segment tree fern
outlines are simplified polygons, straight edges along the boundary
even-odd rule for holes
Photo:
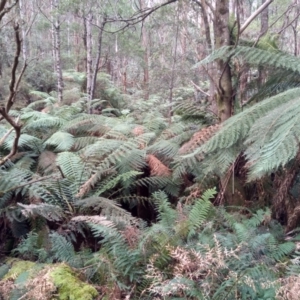
[[[249,179],[253,179],[261,176],[285,164],[295,156],[298,150],[296,135],[297,129],[297,115],[294,108],[298,98],[300,89],[296,88],[265,100],[255,105],[232,117],[222,124],[221,128],[205,143],[196,149],[193,153],[183,156],[178,162],[179,167],[182,169],[181,173],[185,172],[185,168],[193,169],[199,160],[207,159],[207,170],[213,171],[219,168],[214,168],[213,161],[217,162],[217,166],[222,166],[221,170],[225,172],[229,165],[234,162],[239,153],[246,150],[246,156],[249,161],[250,170]]]

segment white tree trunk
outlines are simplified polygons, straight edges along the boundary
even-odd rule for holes
[[[87,100],[88,111],[90,114],[91,110],[91,101],[93,96],[92,93],[93,70],[92,63],[93,65],[92,52],[92,21],[93,17],[91,12],[89,12],[85,18],[86,36],[86,57],[87,63],[86,67],[87,85],[86,84]]]
[[[51,10],[53,15],[52,18],[52,30],[53,48],[53,52],[55,65],[55,69],[57,77],[57,83],[58,101],[61,103],[63,100],[63,88],[64,86],[62,72],[61,60],[60,33],[60,24],[59,15],[57,12],[59,4],[59,0],[51,0]]]

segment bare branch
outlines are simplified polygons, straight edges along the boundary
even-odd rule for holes
[[[167,5],[177,2],[177,0],[168,0],[168,1],[150,8],[147,8],[143,10],[141,10],[132,15],[131,17],[127,19],[115,18],[107,18],[107,23],[120,22],[126,23],[127,24],[117,30],[112,32],[108,31],[104,31],[104,32],[111,33],[116,33],[121,31],[129,27],[137,24],[143,21],[153,13],[157,10]]]
[[[251,23],[261,12],[271,4],[274,0],[268,0],[263,4],[254,12],[251,15],[245,22],[241,27],[240,30],[239,35],[241,35]]]
[[[203,90],[191,80],[191,82],[196,89],[204,94],[209,97],[211,96],[206,92]]]
[[[22,69],[20,74],[17,79],[16,77],[16,73],[19,62],[19,59],[21,51],[21,40],[19,32],[19,25],[15,23],[14,27],[15,35],[16,46],[17,46],[15,55],[12,69],[11,74],[11,79],[9,87],[10,93],[6,103],[6,112],[8,113],[10,109],[14,103],[15,99],[21,79],[24,73],[27,66],[27,62],[25,61]]]
[[[21,127],[23,127],[16,122],[15,122],[11,116],[7,113],[5,108],[4,107],[0,107],[0,113],[5,120],[14,128],[15,132],[15,136],[14,140],[13,145],[9,154],[0,160],[0,165],[2,165],[6,162],[14,155],[17,153],[19,139],[21,134]]]
[[[0,5],[0,22],[6,13],[7,14],[16,4],[17,4],[19,0],[15,0],[11,5],[5,8],[7,1],[8,0],[1,0]]]

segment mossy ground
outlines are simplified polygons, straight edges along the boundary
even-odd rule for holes
[[[83,282],[77,277],[75,272],[71,268],[65,264],[61,264],[54,267],[49,274],[52,279],[54,284],[58,289],[58,300],[91,300],[98,296],[97,290],[92,286]]]
[[[65,300],[90,300],[95,299],[98,295],[97,290],[92,286],[80,280],[78,275],[72,268],[65,264],[40,264],[29,261],[14,259],[6,259],[4,264],[10,267],[7,273],[5,274],[0,282],[0,299],[10,299],[10,295],[21,290],[25,299],[35,300],[33,299],[46,300],[50,299]]]

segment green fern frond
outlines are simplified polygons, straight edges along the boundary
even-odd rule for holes
[[[122,141],[116,140],[104,139],[100,139],[91,145],[89,145],[82,150],[85,156],[89,157],[91,156],[98,157],[102,157],[113,152],[119,147],[123,144]]]
[[[76,154],[71,152],[61,152],[63,153],[59,153],[56,159],[57,164],[60,168],[63,174],[63,176],[69,179],[74,181],[78,185],[86,179],[85,174],[85,167],[83,162],[79,155]]]
[[[61,130],[66,131],[70,133],[75,135],[80,134],[84,134],[88,132],[93,125],[97,124],[101,124],[105,123],[105,117],[104,117],[100,115],[92,115],[80,113],[76,118],[75,116],[72,120],[68,120],[61,128]]]
[[[249,161],[248,166],[250,169],[250,180],[259,177],[283,164],[294,157],[299,147],[295,144],[297,139],[297,113],[299,88],[295,88],[265,100],[255,105],[232,117],[222,124],[221,128],[205,143],[193,152],[178,159],[179,171],[175,167],[174,176],[178,176],[189,170],[193,170],[200,160],[206,160],[211,162],[206,164],[211,172],[216,170],[210,166],[215,166],[217,161],[218,166],[223,166],[221,171],[225,171],[228,166],[235,161],[236,157],[243,151],[247,149],[246,154]],[[286,114],[281,113],[285,110]],[[261,141],[264,142],[263,146]],[[221,173],[219,168],[219,174]]]
[[[84,136],[80,137],[75,137],[74,139],[74,143],[72,147],[75,151],[77,151],[87,147],[87,146],[94,145],[98,140],[98,138],[97,137],[89,136]]]
[[[69,133],[65,132],[57,131],[52,135],[44,142],[45,146],[51,146],[55,147],[54,152],[69,151],[72,147],[74,144],[74,136]]]
[[[143,173],[136,171],[131,171],[124,173],[120,174],[109,180],[106,184],[102,186],[94,192],[93,193],[100,196],[101,195],[107,191],[111,190],[120,182],[124,184],[126,182],[137,177],[139,175],[143,174]]]
[[[31,91],[30,94],[37,96],[43,99],[52,99],[50,100],[55,101],[55,98],[48,94],[49,93],[38,91]]]
[[[274,109],[265,116],[261,118],[254,124],[249,133],[249,137],[244,143],[248,146],[245,152],[250,168],[249,173],[249,180],[260,177],[276,169],[280,166],[283,166],[297,155],[299,148],[298,136],[300,131],[299,120],[299,95]]]
[[[192,208],[189,214],[188,220],[189,234],[187,235],[191,236],[195,234],[197,229],[206,221],[211,214],[213,210],[213,206],[210,200],[215,197],[216,193],[217,193],[215,189],[210,189],[205,191],[201,198],[199,199],[194,203]]]
[[[178,151],[180,147],[179,143],[174,142],[169,140],[160,140],[155,143],[147,148],[147,152],[153,154],[160,154],[165,157],[170,158],[172,158],[177,155]]]
[[[117,168],[119,172],[124,173],[129,172],[132,170],[140,171],[144,169],[147,165],[145,160],[146,154],[147,153],[143,150],[137,149],[132,149],[132,151],[128,153],[128,155],[124,157],[116,164],[116,168]]]
[[[168,198],[166,194],[162,191],[159,191],[152,194],[154,201],[155,207],[158,214],[158,217],[159,223],[167,227],[171,227],[174,226],[176,218],[177,218],[177,214],[176,210],[172,208]]]
[[[42,118],[33,121],[27,122],[29,123],[24,126],[24,130],[29,131],[38,131],[47,132],[47,130],[52,129],[56,129],[63,125],[66,122],[62,118],[51,116],[44,115],[40,117]]]
[[[52,232],[51,234],[50,232],[51,251],[53,254],[54,258],[61,262],[63,262],[70,263],[72,266],[72,261],[73,261],[76,254],[74,248],[72,244],[66,240],[66,238],[56,232]]]
[[[101,215],[106,216],[107,220],[111,220],[116,223],[120,223],[131,224],[137,223],[137,219],[131,216],[131,214],[122,208],[115,200],[109,199],[102,197],[97,197],[90,197],[80,200],[76,200],[75,205],[79,208],[79,212],[83,212],[92,210],[95,212],[101,212]]]
[[[289,54],[280,51],[274,52],[275,51],[264,50],[252,47],[239,46],[235,47],[231,46],[225,46],[215,51],[209,56],[194,67],[214,61],[217,59],[227,60],[229,58],[237,58],[241,57],[244,61],[251,65],[260,65],[272,67],[282,69],[288,70],[299,73],[300,72],[299,63],[299,58]]]
[[[22,133],[19,139],[18,146],[21,149],[27,149],[36,150],[38,151],[42,149],[42,140],[32,135],[26,134],[27,133]],[[5,147],[3,148],[10,150],[12,147],[14,142],[15,134],[13,133],[7,138],[3,146]]]
[[[129,248],[123,235],[116,230],[115,228],[107,227],[101,225],[89,223],[91,229],[94,236],[103,238],[101,241],[102,247],[101,252],[106,252],[113,257],[113,263],[117,269],[121,272],[122,276],[128,276],[129,280],[131,281],[141,275],[141,271],[137,267],[141,259],[139,250],[133,250]]]
[[[271,213],[270,209],[267,208],[266,210],[259,209],[252,215],[250,219],[245,221],[246,225],[250,227],[248,228],[254,228],[259,226],[263,224],[266,220],[270,219],[271,215]]]

